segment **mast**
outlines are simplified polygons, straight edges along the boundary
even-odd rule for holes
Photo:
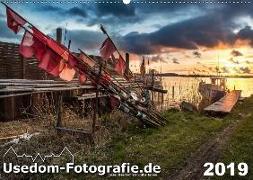
[[[219,68],[220,64],[219,55],[218,53],[218,62],[217,75],[218,77],[220,74],[220,66]]]

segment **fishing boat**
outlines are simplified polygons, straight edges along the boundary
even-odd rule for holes
[[[224,97],[227,91],[226,84],[226,78],[217,76],[219,77],[210,77],[211,83],[207,83],[202,80],[199,84],[198,90],[202,96],[203,99],[208,99],[210,103],[212,103],[217,101],[223,97]]]

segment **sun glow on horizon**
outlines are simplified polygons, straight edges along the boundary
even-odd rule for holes
[[[194,50],[171,49],[166,53],[162,53],[154,55],[144,55],[145,59],[149,59],[150,63],[146,68],[155,69],[159,72],[166,73],[191,74],[215,75],[218,71],[224,75],[253,75],[253,50],[250,46],[246,46],[244,41],[238,41],[236,47],[229,47],[223,44],[221,44],[214,48],[205,49],[203,48],[199,50],[200,57],[194,56]],[[133,69],[134,72],[139,72],[139,65],[141,61],[143,56],[138,55],[134,54],[129,56],[133,56],[130,58]],[[239,48],[239,44],[241,45]]]

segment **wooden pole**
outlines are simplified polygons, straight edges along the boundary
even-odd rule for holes
[[[96,84],[96,94],[95,103],[93,100],[93,114],[92,129],[92,134],[96,133],[95,132],[96,124],[97,115],[98,111],[98,87]]]
[[[99,98],[98,100],[99,96],[98,98],[99,89],[97,83],[96,85],[96,96],[95,103],[93,103],[94,105],[93,113],[94,112],[93,116],[92,129],[92,134],[93,134],[95,133],[96,123],[97,116],[99,107],[98,108],[99,104]],[[102,64],[100,64],[99,69],[99,74],[97,78],[97,81],[99,81],[102,71]]]
[[[57,102],[56,103],[56,127],[61,127],[62,125],[62,118],[63,104],[62,91],[59,91],[56,95]]]
[[[172,86],[172,97],[174,101],[175,93],[175,88],[176,87]]]

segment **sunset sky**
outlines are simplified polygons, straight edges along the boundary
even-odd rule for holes
[[[249,4],[225,4],[215,3],[209,4],[205,3],[193,4],[173,4],[169,3],[157,4],[141,4],[136,1],[126,5],[120,2],[110,4],[96,3],[91,1],[88,3],[70,3],[64,2],[61,4],[53,3],[35,4],[31,3],[15,4],[8,4],[15,10],[48,35],[55,37],[55,29],[60,26],[68,31],[64,35],[65,39],[64,43],[67,44],[68,39],[72,39],[71,49],[76,52],[78,47],[91,54],[98,54],[99,48],[106,36],[99,30],[99,24],[103,24],[121,51],[122,52],[130,52],[131,68],[135,73],[139,69],[140,61],[144,55],[146,59],[150,59],[150,66],[147,68],[153,68],[163,72],[174,72],[182,74],[196,73],[197,74],[213,74],[217,71],[215,68],[219,61],[220,67],[220,71],[225,74],[233,74],[248,75],[253,73],[253,5]],[[0,11],[0,41],[13,42],[18,43],[22,36],[22,32],[17,36],[6,27],[6,19],[5,8],[1,4]]]

